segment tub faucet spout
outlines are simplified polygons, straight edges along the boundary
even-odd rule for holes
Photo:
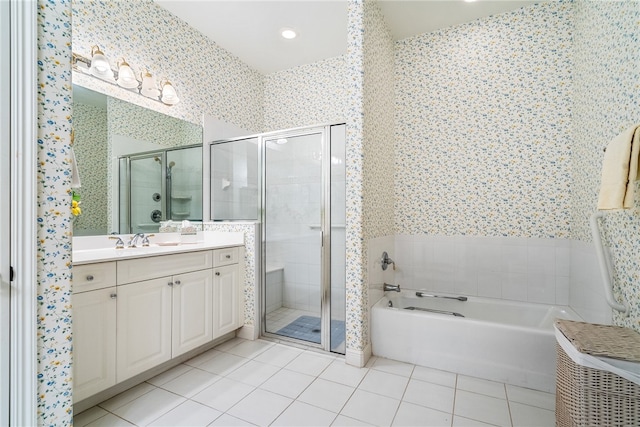
[[[394,285],[385,283],[383,284],[384,288],[384,291],[390,291],[401,292],[400,285]]]

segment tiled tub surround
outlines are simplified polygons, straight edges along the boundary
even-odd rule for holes
[[[585,321],[607,324],[612,323],[612,313],[606,302],[594,245],[576,240],[498,237],[438,236],[418,236],[398,235],[393,239],[386,238],[384,247],[376,241],[376,249],[394,247],[390,255],[396,262],[396,270],[383,276],[377,259],[372,258],[369,269],[385,281],[400,284],[403,289],[425,289],[429,291],[555,305],[570,305]],[[369,286],[379,290],[382,279]],[[382,296],[380,290],[373,304]]]
[[[568,305],[571,273],[571,241],[564,239],[548,239],[501,237],[435,236],[418,236],[396,235],[393,258],[396,262],[395,281],[407,289],[424,289],[432,291],[536,303]]]

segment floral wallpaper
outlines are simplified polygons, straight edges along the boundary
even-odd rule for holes
[[[264,115],[264,131],[268,132],[311,125],[344,122],[346,118],[346,59],[344,55],[270,74],[265,76]]]
[[[366,240],[394,234],[394,208],[395,192],[392,184],[394,175],[394,42],[381,10],[375,1],[365,1],[364,44],[364,150],[365,157],[363,175],[365,179],[363,193],[363,210],[365,229]]]
[[[348,9],[347,58],[347,118],[346,141],[346,257],[346,338],[347,361],[351,350],[363,351],[366,344],[366,337],[362,334],[367,328],[367,310],[368,306],[366,284],[364,276],[366,251],[364,238],[362,193],[363,189],[362,175],[363,171],[364,73],[364,4],[362,0],[349,1]]]
[[[92,45],[99,44],[115,68],[115,61],[123,56],[137,73],[144,68],[159,79],[166,77],[172,82],[181,100],[179,104],[169,107],[118,87],[78,73],[73,75],[83,86],[197,124],[201,123],[203,113],[245,129],[257,132],[263,128],[263,109],[264,81],[262,75],[182,21],[150,0],[122,1],[73,0],[73,52],[89,57]]]
[[[75,219],[73,225],[74,234],[79,235],[86,231],[92,233],[107,234],[108,225],[107,212],[107,172],[109,163],[107,152],[107,110],[97,106],[73,101],[74,133],[74,147],[81,183],[81,188],[76,190],[81,196],[81,202],[82,214]]]
[[[114,135],[121,135],[138,140],[154,143],[160,146],[169,147],[198,144],[202,144],[202,126],[159,113],[147,108],[141,108],[116,98],[109,97],[107,101],[108,111],[108,129],[110,137]]]
[[[393,234],[393,188],[390,184],[393,179],[393,42],[379,7],[375,1],[366,0],[349,2],[348,33],[348,54],[347,61],[348,83],[347,92],[349,96],[347,127],[347,227],[346,342],[347,350],[363,351],[369,343],[368,325],[369,303],[367,269],[368,262],[367,243],[369,239]]]
[[[610,140],[628,127],[640,123],[640,3],[633,1],[602,2],[590,0],[575,2],[575,31],[573,51],[574,78],[572,162],[573,180],[571,201],[573,214],[571,225],[573,238],[591,243],[589,217],[595,211],[600,184],[603,150]],[[614,323],[640,331],[640,218],[639,191],[640,183],[636,183],[636,201],[633,209],[607,213],[602,227],[606,243],[611,249],[614,268],[614,289],[617,299],[624,298],[630,305],[631,311],[628,317],[614,312]]]
[[[72,393],[71,370],[72,356],[71,325],[71,211],[70,175],[71,157],[70,153],[71,121],[71,33],[70,28],[71,6],[69,1],[37,1],[38,26],[37,43],[38,54],[37,61],[38,97],[38,127],[37,138],[38,156],[37,177],[38,189],[37,208],[37,320],[37,415],[39,425],[60,426],[72,425]]]
[[[397,234],[414,234],[566,238],[570,236],[571,164],[571,102],[572,60],[570,55],[572,38],[572,4],[568,2],[549,2],[398,41],[396,45],[396,198],[395,213]]]

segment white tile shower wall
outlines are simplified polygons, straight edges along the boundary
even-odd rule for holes
[[[267,266],[266,277],[266,296],[265,294],[266,306],[265,310],[267,315],[268,314],[283,307],[283,284],[284,280],[283,273],[283,268],[279,267],[273,267]]]
[[[571,244],[569,240],[561,239],[511,238],[507,237],[423,236],[398,235],[395,239],[395,280],[402,288],[415,290],[424,289],[429,291],[550,304],[568,305],[569,299],[570,255]]]
[[[283,303],[286,307],[315,312],[320,312],[320,269],[321,247],[320,215],[321,201],[321,172],[319,154],[320,141],[317,135],[292,137],[286,144],[267,143],[266,184],[267,188],[266,207],[267,241],[266,264],[271,265],[284,265]]]

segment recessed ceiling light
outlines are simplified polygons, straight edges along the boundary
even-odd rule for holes
[[[290,28],[282,28],[280,31],[282,37],[286,39],[294,39],[297,35],[296,31]]]

